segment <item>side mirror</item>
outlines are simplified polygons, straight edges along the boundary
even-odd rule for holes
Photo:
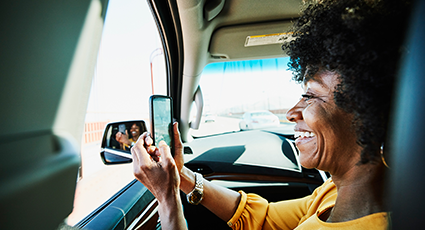
[[[103,136],[101,146],[101,150],[100,155],[102,160],[105,165],[132,163],[132,156],[130,151],[131,147],[135,144],[140,135],[147,131],[145,122],[142,120],[134,120],[136,121],[115,122],[107,124]]]

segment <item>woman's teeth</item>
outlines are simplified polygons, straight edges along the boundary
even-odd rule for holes
[[[300,138],[307,137],[314,137],[315,135],[314,133],[310,132],[295,132],[294,137],[297,138],[302,137]]]

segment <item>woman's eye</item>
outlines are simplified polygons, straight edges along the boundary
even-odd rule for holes
[[[309,100],[313,98],[314,98],[314,96],[305,94],[303,94],[302,97],[303,100],[307,102]]]
[[[311,99],[317,99],[325,103],[327,102],[323,99],[321,98],[323,97],[306,94],[303,94],[301,100],[305,100],[303,101],[307,102]]]

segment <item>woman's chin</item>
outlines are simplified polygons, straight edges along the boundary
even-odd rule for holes
[[[299,154],[300,163],[303,167],[309,169],[316,168],[317,166],[317,162],[315,161],[314,152],[316,151],[312,151],[304,152],[300,150],[300,156]]]
[[[301,162],[300,163],[303,167],[307,169],[312,169],[317,167],[315,165],[310,162],[304,162],[306,163]]]

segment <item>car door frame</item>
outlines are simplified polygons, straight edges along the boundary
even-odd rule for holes
[[[159,227],[157,209],[158,204],[155,198],[145,186],[135,179],[96,209],[82,220],[75,225],[75,227],[93,229],[93,230],[100,229],[132,229],[137,223],[137,229],[142,228],[139,224]],[[180,102],[182,83],[180,77],[183,71],[183,46],[179,15],[176,1],[172,0],[168,1],[154,0],[148,0],[147,2],[150,8],[159,32],[165,56],[165,61],[167,81],[167,94],[173,98],[174,117],[178,122],[180,119]]]

